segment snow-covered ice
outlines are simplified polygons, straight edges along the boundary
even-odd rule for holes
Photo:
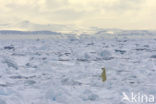
[[[86,36],[88,37],[73,38],[75,37],[70,38],[38,39],[4,39],[0,40],[0,104],[130,104],[126,101],[121,101],[122,97],[123,97],[122,92],[129,94],[132,92],[138,93],[138,92],[149,95],[150,93],[156,97],[156,39],[150,38],[110,38],[98,37]],[[100,76],[102,72],[101,67],[106,67],[107,78],[106,82],[102,82],[102,80]]]

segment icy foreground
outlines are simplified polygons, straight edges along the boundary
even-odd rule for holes
[[[124,92],[130,96],[131,92],[138,93],[156,96],[156,39],[126,39],[122,38],[118,39],[111,39],[86,37],[78,39],[74,38],[59,39],[41,40],[0,40],[0,104],[129,104],[129,101],[121,101],[123,97],[122,92]],[[100,76],[102,72],[101,67],[106,67],[107,78],[107,82],[102,82]]]

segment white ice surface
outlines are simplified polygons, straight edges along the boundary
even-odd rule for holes
[[[47,40],[43,39],[39,40],[0,40],[0,104],[130,104],[127,102],[122,102],[122,92],[130,93],[131,92],[141,92],[145,94],[152,94],[156,96],[156,57],[153,56],[156,55],[156,39],[149,38],[147,39],[131,39],[125,38],[113,39],[84,37],[79,39],[74,38],[56,39],[51,39]],[[106,67],[107,78],[107,82],[102,82],[100,75],[102,71],[101,68]],[[8,47],[11,46],[15,48],[8,49],[3,47]]]

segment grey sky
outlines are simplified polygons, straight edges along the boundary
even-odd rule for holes
[[[32,26],[38,26],[44,27],[44,29],[48,28],[49,29],[47,26],[48,24],[69,25],[74,25],[84,27],[89,27],[96,26],[104,28],[111,28],[132,29],[156,29],[156,8],[155,3],[156,5],[156,0],[30,0],[1,0],[0,3],[1,4],[0,9],[0,29],[28,29],[35,28]],[[24,25],[24,20],[30,22]]]

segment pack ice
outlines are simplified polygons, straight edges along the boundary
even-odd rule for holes
[[[0,42],[0,104],[129,104],[130,102],[121,100],[123,96],[122,94],[123,92],[128,95],[132,92],[138,93],[139,92],[148,95],[152,95],[156,96],[156,39],[152,38],[144,38],[144,36],[141,38],[126,38],[125,36],[121,38],[110,38],[91,36],[81,36],[79,37],[69,37],[42,39],[1,39]],[[102,72],[101,68],[106,67],[107,80],[103,82],[100,76]]]

